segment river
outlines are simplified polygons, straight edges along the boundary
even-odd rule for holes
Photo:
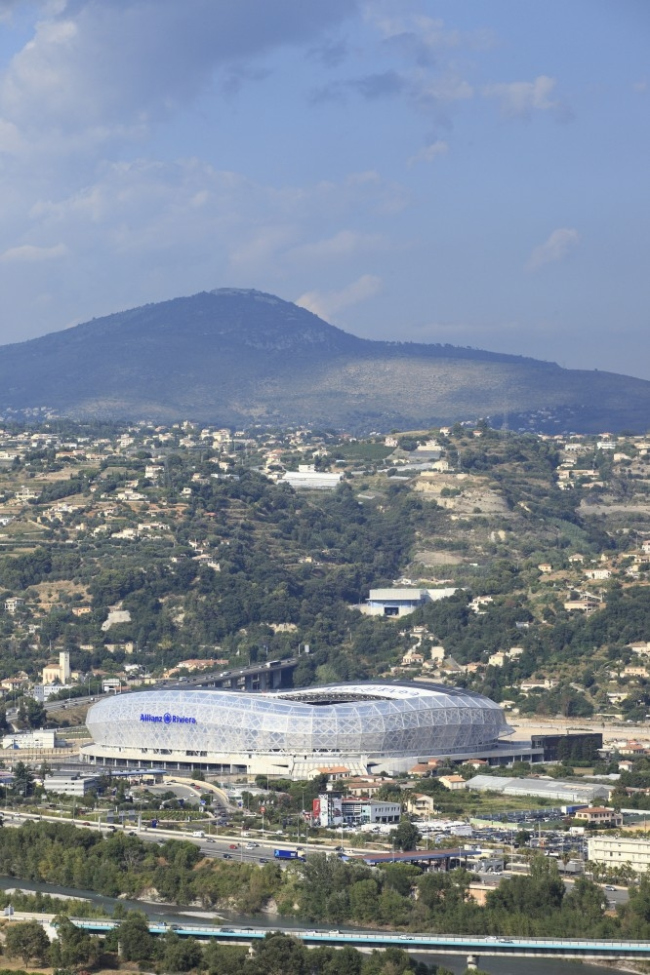
[[[128,909],[139,910],[147,914],[153,921],[166,921],[170,923],[181,923],[189,918],[208,918],[208,913],[188,908],[184,910],[176,906],[156,904],[106,897],[95,892],[58,886],[43,882],[20,880],[16,878],[0,877],[0,890],[17,889],[28,892],[62,895],[69,898],[84,899],[101,906],[110,914],[118,903]],[[490,975],[520,975],[524,969],[527,975],[602,975],[613,970],[608,967],[551,959],[507,958],[479,957],[479,967]],[[229,923],[245,926],[267,927],[271,930],[279,929],[288,932],[314,927],[313,922],[302,922],[297,919],[276,919],[263,916],[247,916],[225,911],[217,915],[210,914],[210,919],[224,918]],[[466,971],[466,959],[461,956],[436,956],[420,953],[413,953],[415,957],[427,964],[437,963],[446,967],[458,975]]]

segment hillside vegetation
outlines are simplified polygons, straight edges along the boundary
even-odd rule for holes
[[[226,431],[140,426],[123,429],[49,425],[49,429],[5,431],[5,453],[16,453],[0,475],[0,678],[38,681],[41,668],[61,649],[70,649],[73,667],[86,682],[103,673],[134,682],[202,659],[222,667],[293,656],[306,647],[294,675],[296,685],[371,678],[427,678],[476,688],[522,713],[582,715],[613,712],[630,719],[643,717],[650,701],[650,677],[639,654],[650,640],[649,583],[650,470],[640,438],[618,441],[620,452],[600,450],[586,438],[579,461],[566,461],[565,442],[480,428],[436,432],[445,470],[412,462],[432,432],[359,442],[318,431],[279,432],[235,439]],[[359,612],[371,589],[394,585],[455,589],[453,596],[429,603],[397,621]],[[301,461],[343,473],[337,490],[297,492],[277,477]]]

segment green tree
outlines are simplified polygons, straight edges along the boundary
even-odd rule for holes
[[[378,902],[379,889],[377,881],[373,879],[364,879],[358,881],[351,886],[349,892],[349,898],[351,914],[355,921],[370,922],[377,920],[379,907]]]
[[[25,964],[32,962],[43,964],[48,956],[50,941],[42,926],[35,920],[12,924],[7,930],[5,938],[5,945],[7,953],[11,956],[20,956]]]
[[[118,927],[117,936],[119,945],[120,959],[124,961],[146,961],[152,958],[154,951],[153,939],[149,931],[148,920],[145,914],[138,911],[130,911]]]
[[[410,851],[415,849],[420,838],[420,834],[416,826],[408,820],[404,819],[399,824],[393,835],[394,841],[398,849],[405,851]]]
[[[13,774],[14,775],[13,788],[14,792],[25,797],[31,795],[33,791],[34,776],[30,768],[23,761],[18,761],[14,767]]]
[[[43,727],[47,719],[47,713],[42,703],[38,702],[32,698],[23,698],[20,705],[18,713],[18,719],[21,726],[27,728],[39,728]]]
[[[255,946],[253,959],[251,965],[251,972],[255,975],[306,975],[310,970],[307,957],[308,951],[300,941],[281,932],[274,932],[269,934]]]
[[[92,965],[97,959],[99,952],[97,939],[90,936],[87,932],[73,924],[67,916],[60,916],[54,919],[57,930],[57,938],[52,944],[50,950],[50,963],[57,968],[71,968],[81,965]]]
[[[164,947],[162,955],[162,965],[165,971],[172,972],[186,972],[192,969],[202,967],[203,953],[200,944],[193,938],[184,939],[171,932],[164,937]]]

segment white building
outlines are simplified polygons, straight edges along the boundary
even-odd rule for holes
[[[287,471],[280,480],[281,483],[286,483],[296,490],[303,489],[332,490],[336,488],[342,479],[342,474],[316,471],[307,469],[308,470],[291,471]]]
[[[376,615],[399,618],[412,612],[427,602],[448,598],[457,591],[456,587],[436,589],[401,588],[371,589],[366,603],[358,608],[367,615]]]
[[[46,701],[51,697],[63,691],[72,689],[73,685],[71,684],[35,684],[32,689],[31,696],[37,701],[42,703]]]
[[[54,730],[49,730],[38,729],[29,732],[5,735],[2,740],[2,749],[54,749],[57,745],[56,734]]]
[[[611,867],[630,866],[636,873],[646,873],[650,867],[650,840],[640,839],[624,836],[616,837],[612,836],[596,835],[588,839],[588,861]]]
[[[55,774],[45,777],[44,784],[45,791],[54,793],[77,796],[83,797],[86,793],[97,786],[99,781],[99,776],[93,775],[68,775],[62,774],[60,775]]]

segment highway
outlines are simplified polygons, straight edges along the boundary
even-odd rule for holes
[[[554,957],[588,959],[650,958],[650,941],[624,941],[530,938],[526,937],[468,936],[425,934],[329,929],[310,929],[306,930],[292,930],[291,934],[312,945],[323,944],[348,945],[360,948],[374,948],[399,947],[412,951],[446,954],[475,955],[508,955],[522,957]],[[165,934],[171,929],[178,935],[198,938],[244,943],[248,943],[265,938],[270,933],[268,928],[210,926],[189,924],[172,925],[153,923],[148,926],[151,934]],[[118,922],[95,919],[71,919],[76,926],[95,933],[109,932]]]
[[[411,952],[472,957],[476,961],[479,956],[539,957],[569,959],[610,961],[626,958],[650,959],[650,942],[630,940],[570,939],[537,938],[527,937],[473,936],[352,929],[324,928],[284,928],[281,933],[290,935],[313,947],[320,945],[349,946],[365,951],[395,947]],[[216,940],[236,944],[252,944],[275,932],[273,928],[197,924],[191,921],[176,923],[153,921],[148,926],[152,935],[162,935],[172,932],[183,937],[192,937],[202,941]],[[101,918],[69,918],[74,925],[93,934],[105,935],[119,925],[119,921]],[[56,915],[30,912],[17,912],[5,918],[6,923],[19,922],[33,919],[45,926],[51,926]]]
[[[161,843],[171,840],[191,842],[196,845],[206,857],[232,859],[254,863],[262,863],[274,858],[273,851],[280,846],[295,849],[296,844],[288,843],[279,838],[273,840],[266,838],[257,839],[246,837],[238,838],[218,836],[195,836],[188,832],[147,827],[138,829],[136,825],[125,827],[76,819],[9,811],[3,813],[5,827],[19,827],[28,821],[41,821],[72,825],[108,835],[117,832],[135,836],[144,842]],[[317,852],[332,852],[324,849]]]

